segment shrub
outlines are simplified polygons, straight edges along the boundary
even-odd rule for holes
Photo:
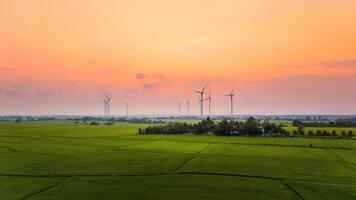
[[[353,137],[354,135],[352,130],[350,130],[347,135],[347,137]]]
[[[90,125],[99,125],[99,123],[94,121],[93,121],[88,124]]]

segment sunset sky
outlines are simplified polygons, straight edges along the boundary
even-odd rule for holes
[[[229,99],[224,95],[233,88],[235,92],[236,114],[356,114],[356,0],[350,0],[218,0],[104,0],[0,0],[0,115],[13,114],[99,114],[103,112],[102,98],[107,93],[113,96],[112,107],[112,114],[125,114],[125,102],[130,102],[130,114],[178,114],[178,102],[191,101],[191,112],[195,114],[199,112],[198,97],[191,90],[199,89],[209,82],[212,94],[212,114],[229,114]]]

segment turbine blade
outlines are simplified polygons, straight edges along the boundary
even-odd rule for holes
[[[201,91],[193,90],[193,92],[195,92],[201,94],[202,92]]]
[[[208,82],[202,90],[202,94],[204,92],[207,87],[208,87],[209,83]]]

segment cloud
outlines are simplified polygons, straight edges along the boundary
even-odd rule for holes
[[[145,90],[151,90],[155,89],[160,86],[160,83],[156,82],[152,83],[144,83],[143,88]]]
[[[48,91],[40,91],[36,93],[35,92],[35,96],[42,98],[47,97],[48,97],[52,94]]]
[[[10,89],[4,90],[0,90],[0,94],[2,94],[6,96],[16,97],[20,97],[24,95],[26,93],[23,90],[15,86],[16,87],[14,87]]]
[[[15,71],[15,69],[14,68],[6,67],[0,67],[0,71]]]
[[[161,80],[166,79],[166,77],[164,75],[160,74],[156,74],[155,77]]]
[[[135,77],[137,79],[142,80],[146,78],[146,74],[142,73],[137,73]]]
[[[348,60],[336,60],[323,63],[322,64],[323,66],[332,67],[345,67],[349,68],[352,67],[356,67],[356,59],[350,59]]]

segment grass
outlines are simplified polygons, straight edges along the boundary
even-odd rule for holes
[[[265,177],[275,179],[296,180],[347,183],[356,184],[356,168],[351,167],[327,150],[323,149],[315,149],[295,147],[283,147],[244,145],[220,144],[215,144],[205,151],[198,157],[183,167],[179,172],[207,173],[220,174],[236,174],[244,176],[252,176]]]
[[[155,176],[133,177],[85,177],[75,178],[65,184],[61,184],[60,186],[39,195],[32,199],[40,200],[49,199],[111,199],[115,198],[120,199],[137,199],[158,200],[173,199],[177,200],[192,199],[201,200],[220,199],[234,199],[238,197],[241,199],[296,199],[294,194],[277,181],[266,180],[235,177],[199,175],[170,175],[168,176]],[[64,195],[58,196],[59,192]]]
[[[306,199],[315,199],[332,200],[337,199],[348,200],[352,200],[356,199],[356,187],[353,185],[338,184],[320,183],[297,182],[288,181],[288,185],[289,183],[295,190],[299,191],[302,196]]]
[[[29,197],[38,193],[45,189],[52,187],[64,180],[64,178],[58,178],[36,177],[16,177],[0,176],[0,189],[1,199],[4,200],[23,199],[27,197]]]
[[[286,138],[219,137],[215,136],[180,135],[137,135],[137,129],[148,125],[142,124],[118,123],[111,126],[100,125],[94,126],[76,124],[72,121],[51,121],[47,122],[0,122],[0,199],[152,199],[319,199],[355,199],[356,177],[356,140],[350,139]]]

